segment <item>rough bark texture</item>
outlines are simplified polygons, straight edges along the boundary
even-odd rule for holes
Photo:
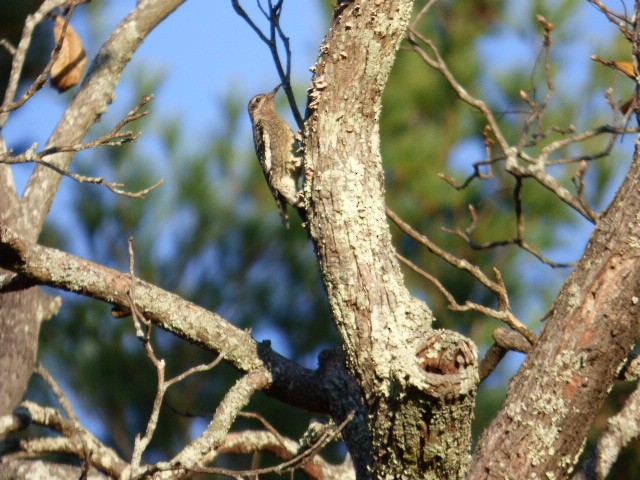
[[[442,332],[429,344],[432,317],[429,309],[410,296],[395,256],[384,208],[384,179],[379,148],[379,117],[382,93],[411,12],[413,2],[407,0],[343,2],[335,13],[333,25],[322,47],[313,82],[305,134],[305,187],[310,228],[335,321],[342,338],[347,366],[361,387],[362,401],[367,411],[366,423],[372,440],[365,445],[350,444],[358,474],[374,478],[458,478],[465,474],[468,461],[469,427],[477,374],[474,347],[465,339]],[[449,371],[430,370],[416,361],[416,355],[426,345],[426,356],[447,357],[453,351],[469,353]]]
[[[640,338],[640,156],[637,142],[635,158],[625,181],[608,210],[602,215],[580,262],[563,287],[537,344],[510,385],[507,399],[499,414],[484,434],[478,446],[470,479],[502,478],[566,478],[577,460],[592,422],[610,389],[617,373]]]
[[[80,468],[67,465],[56,464],[39,460],[16,460],[4,459],[0,468],[3,480],[45,479],[50,480],[63,480],[85,478],[88,480],[108,480],[108,476],[92,469],[86,473]]]
[[[26,391],[37,357],[39,332],[42,321],[47,319],[56,312],[59,303],[50,296],[42,293],[37,287],[24,290],[0,294],[0,416],[10,414],[17,407]],[[19,205],[12,185],[0,185],[0,221],[3,225],[14,226],[18,223],[17,210],[10,207]],[[13,277],[13,273],[0,269],[0,286],[5,284]]]
[[[80,142],[89,130],[106,110],[113,97],[113,92],[126,65],[151,29],[181,4],[184,0],[163,1],[159,0],[146,0],[139,2],[131,14],[109,38],[94,61],[86,80],[64,115],[47,145],[70,145]],[[50,297],[35,288],[0,295],[0,414],[10,413],[18,404],[25,392],[37,354],[38,335],[42,320],[50,317],[54,313],[56,305]],[[34,242],[40,234],[62,177],[50,169],[38,166],[28,185],[23,198],[19,199],[7,165],[2,165],[0,192],[0,222]],[[72,152],[50,156],[47,160],[64,169],[68,168],[73,157]],[[0,275],[0,287],[8,279]]]

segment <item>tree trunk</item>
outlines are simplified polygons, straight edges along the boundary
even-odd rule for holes
[[[623,185],[608,209],[600,218],[585,253],[575,270],[568,278],[552,308],[552,312],[538,342],[511,383],[505,404],[479,442],[470,478],[481,479],[512,477],[517,471],[518,478],[566,478],[577,461],[592,423],[610,389],[617,374],[640,338],[640,154],[637,142],[634,161]]]
[[[431,331],[432,315],[428,308],[409,294],[396,259],[384,207],[384,178],[379,147],[379,117],[382,93],[411,13],[413,2],[408,0],[343,2],[335,13],[332,27],[321,49],[322,53],[316,66],[305,131],[305,188],[310,232],[319,259],[323,281],[328,294],[335,322],[341,335],[347,366],[361,388],[362,414],[355,420],[366,424],[371,436],[365,445],[346,437],[360,478],[464,478],[469,460],[470,426],[477,374],[475,347],[465,338],[452,332]]]

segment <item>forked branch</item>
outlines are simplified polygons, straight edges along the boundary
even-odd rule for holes
[[[291,85],[291,52],[289,43],[289,39],[284,33],[280,24],[280,16],[282,12],[283,0],[278,0],[274,4],[272,0],[268,0],[268,8],[263,7],[262,0],[256,0],[257,5],[263,15],[269,23],[269,30],[268,34],[264,33],[261,29],[241,6],[239,0],[232,0],[232,5],[237,14],[251,27],[258,36],[262,42],[266,44],[273,57],[274,63],[291,108],[296,123],[299,129],[303,129],[303,119],[294,97]],[[286,63],[284,66],[278,49],[278,41],[280,41],[285,49]]]

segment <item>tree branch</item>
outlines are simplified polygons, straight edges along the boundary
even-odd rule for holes
[[[152,30],[171,13],[182,4],[185,0],[139,0],[134,9],[120,24],[106,41],[94,59],[80,88],[66,111],[48,142],[47,147],[59,145],[75,145],[81,142],[85,135],[107,109],[114,97],[114,90],[119,81],[123,71],[137,49]],[[40,165],[36,168],[27,185],[22,202],[22,221],[28,223],[19,230],[28,233],[28,239],[34,240],[38,237],[57,191],[62,177],[48,167]],[[62,152],[51,156],[48,162],[67,172],[75,152]]]
[[[10,452],[23,452],[31,456],[40,456],[55,453],[71,454],[82,460],[89,462],[92,466],[112,476],[117,476],[124,470],[126,463],[111,449],[104,445],[87,430],[75,421],[64,418],[58,410],[48,407],[43,407],[32,402],[26,400],[20,406],[16,414],[28,419],[28,422],[46,427],[60,433],[62,437],[49,438],[17,439],[9,439],[0,443],[0,457]]]
[[[228,454],[248,454],[262,451],[269,452],[284,460],[291,460],[299,449],[299,442],[287,438],[279,439],[271,432],[247,430],[239,432],[233,432],[228,435],[224,443],[217,451],[217,455]],[[347,480],[355,480],[355,474],[352,464],[348,461],[340,465],[331,465],[318,455],[314,455],[309,461],[300,466],[301,470],[305,472],[310,478],[320,480],[326,479]]]
[[[596,445],[585,462],[582,470],[573,476],[572,480],[605,480],[622,450],[628,443],[640,435],[640,385],[636,385],[634,392],[629,396],[620,412],[610,418]]]
[[[636,215],[640,208],[640,153],[636,147],[634,159],[625,181],[604,215],[599,219],[583,257],[565,283],[556,300],[538,342],[528,355],[518,374],[512,379],[506,401],[501,411],[480,439],[474,459],[470,479],[496,478],[507,472],[517,471],[521,477],[546,477],[565,478],[578,457],[589,428],[621,367],[640,338],[640,304],[637,300],[637,293],[640,289],[640,224]]]
[[[269,35],[267,36],[250,17],[242,7],[239,0],[232,0],[232,5],[237,14],[245,21],[258,36],[262,42],[266,44],[269,50],[272,55],[277,72],[291,108],[292,113],[299,129],[303,129],[303,120],[293,94],[290,75],[291,71],[291,53],[289,43],[289,39],[284,33],[280,25],[280,17],[283,5],[283,0],[278,1],[274,6],[270,0],[268,12],[261,4],[261,0],[256,0],[261,11],[269,23]],[[286,60],[286,66],[283,67],[278,48],[278,37],[285,48]]]
[[[173,294],[141,280],[135,280],[135,306],[148,320],[162,328],[216,353],[225,353],[225,360],[242,372],[252,372],[267,367],[274,373],[273,382],[267,390],[268,394],[295,406],[318,412],[326,412],[327,408],[314,372],[286,359],[272,350],[268,343],[257,344],[248,333],[233,326],[223,318]],[[120,312],[129,312],[130,305],[131,276],[60,251],[28,242],[3,225],[0,225],[0,267],[20,273],[30,280],[104,301],[117,307]]]
[[[232,425],[242,409],[246,406],[253,394],[267,387],[270,382],[270,374],[265,370],[257,370],[242,377],[228,391],[218,407],[212,420],[200,437],[186,447],[169,462],[161,462],[146,470],[141,476],[145,477],[150,474],[156,474],[154,478],[174,478],[175,473],[193,470],[212,451],[220,447],[224,442]]]

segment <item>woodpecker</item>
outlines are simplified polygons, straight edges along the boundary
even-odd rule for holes
[[[301,170],[301,160],[297,150],[297,142],[291,129],[275,110],[275,97],[280,85],[269,93],[257,95],[251,99],[248,105],[248,109],[252,124],[256,153],[269,187],[280,211],[285,226],[289,229],[287,203],[299,209],[301,208],[301,201],[297,186]]]

